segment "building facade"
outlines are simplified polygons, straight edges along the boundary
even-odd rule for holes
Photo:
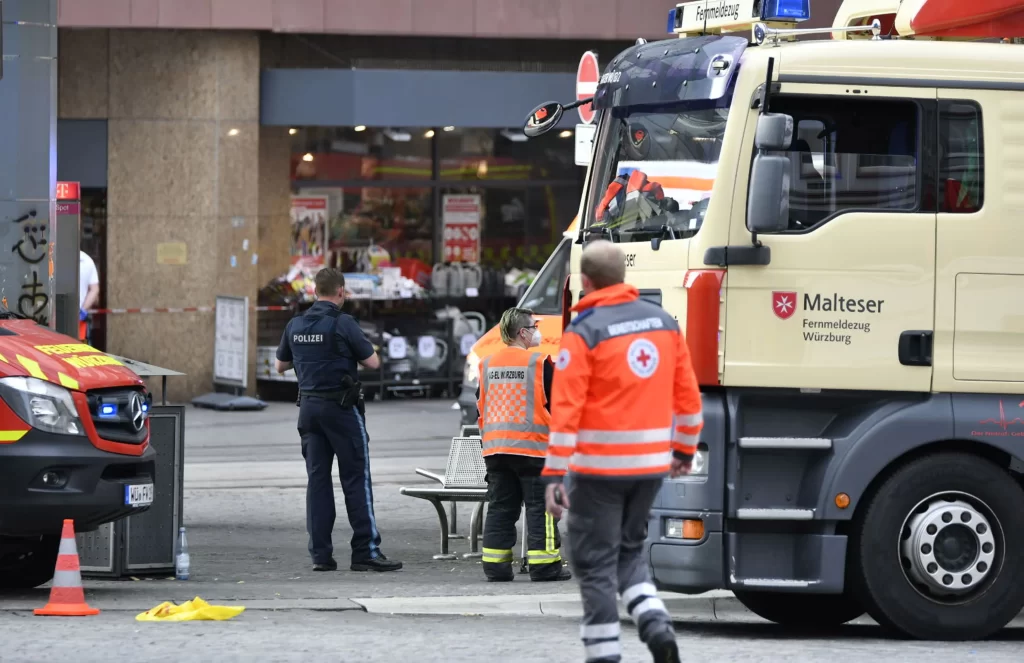
[[[95,258],[101,274],[101,308],[210,307],[216,295],[246,296],[255,305],[262,287],[288,274],[294,260],[293,196],[326,196],[330,217],[323,241],[329,249],[387,243],[392,259],[415,259],[431,265],[445,260],[440,219],[466,195],[480,207],[480,263],[538,268],[575,214],[583,173],[573,162],[573,113],[567,113],[564,130],[526,143],[515,132],[534,105],[546,99],[573,99],[576,67],[584,50],[596,50],[602,65],[637,38],[661,39],[671,2],[666,0],[381,0],[371,3],[348,0],[59,0],[57,179],[82,182],[83,249]],[[214,314],[207,312],[96,315],[94,339],[104,350],[187,373],[168,383],[169,398],[183,400],[211,389],[214,355]],[[254,392],[259,311],[250,315],[248,385]],[[815,25],[830,25],[839,0],[813,1]]]

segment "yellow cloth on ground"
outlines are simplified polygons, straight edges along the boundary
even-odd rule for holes
[[[177,622],[184,621],[205,620],[222,621],[231,619],[246,610],[244,606],[233,607],[212,605],[197,596],[193,600],[177,605],[171,602],[165,602],[151,609],[136,616],[136,621],[170,621]]]

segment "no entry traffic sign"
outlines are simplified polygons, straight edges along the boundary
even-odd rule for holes
[[[578,67],[576,85],[577,101],[594,96],[597,87],[599,76],[599,67],[596,53],[587,50],[583,55]],[[589,124],[593,122],[596,113],[591,104],[586,104],[578,107],[578,113],[582,123]]]

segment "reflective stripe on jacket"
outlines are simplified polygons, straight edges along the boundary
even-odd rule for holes
[[[551,400],[552,420],[548,454],[543,475],[558,476],[566,473],[610,477],[655,477],[667,474],[673,453],[685,460],[694,456],[702,424],[701,396],[685,341],[675,320],[659,306],[639,299],[639,292],[632,286],[621,284],[592,292],[573,307],[579,314],[564,332],[556,361]]]
[[[546,405],[544,386],[544,363],[548,355],[508,346],[482,361],[480,372],[480,394],[478,408],[484,456],[501,453],[544,458],[547,452],[550,418]]]

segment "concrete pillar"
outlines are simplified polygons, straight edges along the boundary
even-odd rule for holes
[[[112,308],[213,306],[216,295],[247,296],[255,306],[259,263],[259,39],[256,33],[160,30],[111,30],[109,34],[107,303]],[[201,312],[110,316],[108,324],[108,348],[116,353],[184,372],[188,377],[168,380],[169,400],[180,401],[212,390],[214,314]],[[255,393],[256,316],[251,314],[249,347],[250,393]],[[169,264],[160,259],[162,244],[185,248],[185,264]]]
[[[56,120],[57,104],[57,0],[3,0],[2,5],[3,55],[0,85],[0,241],[0,301],[10,310],[27,315],[44,324],[54,325],[54,265],[50,248],[55,240]],[[60,265],[61,270],[75,267]]]

